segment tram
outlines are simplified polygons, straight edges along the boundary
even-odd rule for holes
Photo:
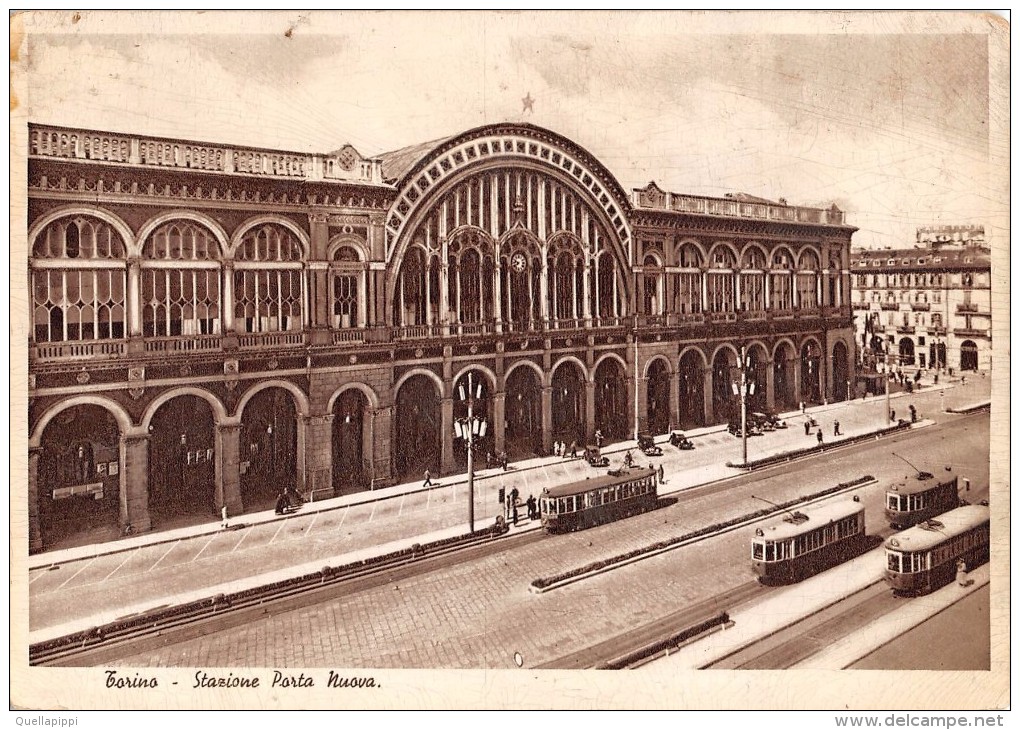
[[[958,477],[944,482],[919,479],[892,486],[886,492],[885,516],[891,527],[898,529],[910,527],[930,518],[961,506],[958,490]]]
[[[886,539],[885,543],[886,559],[885,579],[895,593],[913,595],[928,593],[951,582],[955,575],[959,559],[969,568],[986,562],[989,556],[990,512],[988,507],[981,505],[966,505],[930,519]]]
[[[540,499],[541,524],[549,532],[563,532],[581,529],[627,517],[654,508],[657,503],[657,483],[655,470],[651,468],[634,468],[615,475],[611,474],[544,489]]]
[[[784,518],[756,528],[751,547],[752,569],[762,584],[779,584],[795,582],[861,554],[866,544],[864,505],[855,498],[851,501],[843,501],[813,509],[808,515],[797,510]]]

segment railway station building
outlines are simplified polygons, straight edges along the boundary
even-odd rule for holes
[[[855,313],[855,329],[860,352],[868,367],[882,367],[887,357],[891,367],[965,371],[990,370],[992,357],[991,252],[985,240],[983,227],[970,225],[945,225],[919,228],[913,248],[856,250],[851,254],[854,290],[852,305]]]
[[[210,520],[225,506],[230,516],[270,508],[283,485],[319,499],[465,469],[466,453],[453,425],[467,411],[459,390],[469,374],[483,387],[474,409],[489,421],[481,453],[507,451],[512,458],[548,452],[554,440],[584,444],[598,428],[609,441],[723,422],[740,412],[732,384],[740,379],[738,353],[756,387],[749,409],[780,411],[847,396],[855,368],[850,269],[851,227],[839,209],[802,207],[736,194],[715,198],[664,191],[653,182],[628,194],[605,166],[577,143],[535,125],[508,123],[480,127],[440,140],[368,158],[349,144],[326,154],[310,154],[40,125],[28,129],[27,309],[29,357],[29,530],[31,551]]]

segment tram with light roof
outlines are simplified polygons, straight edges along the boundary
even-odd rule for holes
[[[926,594],[953,581],[960,560],[968,569],[988,561],[990,540],[990,509],[982,505],[966,505],[924,521],[885,540],[886,563],[885,580],[895,593],[907,595]]]
[[[796,511],[756,529],[751,544],[752,569],[762,584],[781,584],[794,582],[827,569],[861,554],[867,543],[864,505],[855,498],[817,507],[808,513]]]
[[[885,516],[891,527],[898,529],[910,527],[930,518],[961,506],[958,490],[958,477],[942,482],[932,479],[918,478],[888,487],[886,494]]]
[[[657,481],[655,468],[635,468],[544,489],[540,499],[541,524],[549,532],[562,532],[582,529],[612,521],[650,510],[657,506]]]

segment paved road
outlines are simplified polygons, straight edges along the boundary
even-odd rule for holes
[[[462,476],[443,479],[446,486],[425,490],[416,485],[405,486],[406,493],[380,501],[344,506],[336,502],[319,504],[324,511],[297,515],[286,520],[246,515],[250,526],[236,531],[223,531],[60,564],[60,568],[29,571],[30,630],[35,631],[107,612],[173,601],[174,597],[239,579],[254,578],[263,573],[317,561],[337,562],[338,556],[413,537],[447,530],[466,531],[466,488]],[[517,487],[522,496],[540,493],[544,487],[598,473],[580,460],[553,459],[535,460],[507,472],[488,470],[476,482],[476,525],[490,524],[500,510],[496,492]],[[722,430],[695,438],[697,449],[683,453],[666,444],[663,457],[653,460],[664,465],[668,483],[659,491],[669,493],[741,473],[724,465],[741,459],[740,440]],[[839,419],[843,433],[851,436],[884,425],[885,399],[872,399],[818,409],[815,416],[824,429],[826,442],[832,441],[832,421]],[[790,417],[790,429],[748,439],[750,459],[814,444],[814,437],[803,436],[804,416]],[[969,403],[988,397],[987,381],[976,381],[964,387],[948,387],[944,398],[947,406]],[[921,416],[938,413],[940,393],[929,389],[913,396],[892,400],[904,414],[908,402],[916,404]],[[621,461],[626,445],[621,443],[610,455],[615,464]]]
[[[868,531],[884,529],[880,510],[885,486],[910,470],[890,452],[910,454],[916,465],[936,472],[948,462],[971,478],[974,498],[988,491],[988,464],[975,457],[988,448],[989,422],[986,414],[852,448],[798,464],[794,470],[755,474],[692,492],[673,506],[587,531],[542,539],[513,553],[474,560],[331,601],[122,661],[125,666],[322,666],[481,668],[512,668],[514,652],[521,652],[526,667],[541,664],[671,613],[681,604],[706,601],[749,580],[749,529],[714,538],[538,596],[528,591],[532,579],[558,572],[759,509],[753,493],[778,502],[871,472],[880,483],[858,490],[868,508]]]

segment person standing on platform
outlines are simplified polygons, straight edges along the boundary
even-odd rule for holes
[[[806,420],[804,424],[805,431],[805,435],[810,435],[810,426],[811,428],[810,420]]]
[[[823,437],[822,430],[820,427],[817,433],[817,442],[820,446],[823,442]]]
[[[841,435],[840,430],[840,424],[838,420],[837,419],[834,423],[834,436],[839,436]]]
[[[660,485],[664,484],[664,466],[660,463],[657,470],[658,480]]]

